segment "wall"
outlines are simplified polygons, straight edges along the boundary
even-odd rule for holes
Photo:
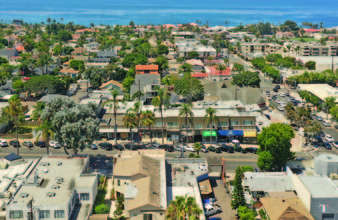
[[[115,192],[119,192],[124,194],[127,188],[131,183],[131,181],[130,177],[124,177],[114,176],[113,181],[113,186],[115,190]],[[118,186],[118,180],[120,180],[120,186]]]
[[[335,216],[334,220],[338,220],[338,199],[337,197],[335,198],[312,198],[311,205],[311,210],[310,212],[312,216],[313,216],[315,220],[322,220],[322,213],[329,214],[333,213]],[[325,212],[323,212],[323,205],[325,205]]]
[[[129,212],[129,214],[130,220],[143,220],[143,214],[152,214],[153,216],[152,220],[164,220],[166,215],[165,216],[165,211],[160,209],[157,207],[149,205],[146,205],[139,208],[133,210]],[[146,211],[149,210],[149,212]]]
[[[310,211],[311,203],[311,195],[310,193],[303,184],[297,175],[293,174],[292,179],[294,185],[298,196],[300,200],[301,200],[308,211]]]

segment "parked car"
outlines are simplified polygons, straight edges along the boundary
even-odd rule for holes
[[[337,129],[338,129],[338,124],[334,125],[334,128]]]
[[[160,145],[154,144],[151,144],[147,145],[147,148],[150,149],[160,149],[159,146]]]
[[[280,99],[276,99],[277,100],[275,100],[277,104],[278,102],[278,104],[282,102]]]
[[[267,114],[264,114],[264,115],[267,119],[271,120],[271,116]]]
[[[182,145],[175,145],[174,148],[175,151],[181,151],[181,149]]]
[[[201,150],[200,151],[204,153],[206,153],[210,151],[202,144],[201,145]]]
[[[270,100],[271,98],[271,96],[269,95],[267,95],[267,99]]]
[[[274,92],[278,92],[278,89],[274,88],[273,90]]]
[[[222,147],[222,151],[230,153],[234,153],[235,151],[234,147],[230,146],[227,144],[222,144],[221,149]]]
[[[30,148],[34,146],[32,142],[30,141],[25,141],[21,144],[25,147],[26,147]]]
[[[58,142],[54,141],[50,141],[49,144],[49,146],[55,149],[61,148],[61,146]]]
[[[290,96],[290,100],[293,101],[296,99],[292,96]]]
[[[328,120],[323,120],[322,123],[325,127],[330,127],[331,125],[330,121]]]
[[[318,148],[319,146],[319,142],[317,141],[312,141],[311,144],[314,148]]]
[[[266,95],[270,95],[270,91],[266,91]]]
[[[277,108],[281,111],[284,111],[286,109],[282,106],[280,106]]]
[[[136,144],[134,143],[128,143],[124,145],[124,148],[129,150],[136,149]]]
[[[256,154],[257,152],[257,148],[253,147],[248,147],[247,149],[246,147],[246,152],[252,153]]]
[[[275,85],[275,87],[276,89],[280,89],[280,85]]]
[[[159,149],[164,149],[169,152],[173,152],[175,150],[173,145],[163,144],[165,145],[159,145]]]
[[[303,157],[298,157],[294,160],[298,161],[302,161],[306,159]]]
[[[290,96],[290,93],[288,92],[285,93],[286,96]]]
[[[331,145],[329,144],[331,143],[325,142],[324,143],[324,147],[327,149],[332,149]]]
[[[113,145],[111,143],[105,142],[103,142],[99,144],[99,146],[101,149],[108,150],[112,150],[113,149]]]
[[[148,149],[148,146],[144,144],[138,144],[140,145],[136,145],[136,149],[134,148],[132,148],[132,150],[143,149]]]
[[[186,146],[185,150],[188,151],[192,152],[196,152],[195,148],[193,146],[189,145],[187,146]]]
[[[285,93],[280,93],[280,95],[279,93],[280,97],[285,97]]]
[[[325,140],[327,140],[329,142],[333,142],[334,141],[333,137],[329,134],[326,134],[325,136]]]
[[[316,136],[313,137],[317,140],[318,144],[322,144],[323,142],[322,138],[321,137],[316,135]]]
[[[221,153],[222,152],[220,147],[218,146],[212,145],[208,147],[208,150],[216,153]]]
[[[20,147],[20,142],[16,140],[11,140],[9,143],[10,146],[17,147],[17,146]]]
[[[93,150],[97,150],[98,148],[97,144],[93,143],[92,142],[91,149]]]
[[[315,118],[319,121],[322,121],[324,119],[320,116],[318,116]]]
[[[119,144],[115,145],[113,145],[113,149],[115,149],[119,151],[123,151],[124,149],[123,145]]]
[[[334,146],[337,148],[338,148],[338,141],[335,141],[331,144]]]
[[[42,148],[46,147],[45,141],[36,141],[38,142],[34,142],[34,145],[38,147]]]
[[[247,153],[246,149],[239,146],[235,146],[234,149],[236,152]]]
[[[325,137],[325,135],[324,131],[320,131],[319,134],[320,137]]]
[[[273,100],[277,100],[278,99],[276,95],[273,95],[272,98]]]
[[[222,208],[219,205],[215,204],[212,206],[208,204],[205,207],[205,213],[204,211],[205,216],[209,216],[217,214],[221,212],[222,212]]]

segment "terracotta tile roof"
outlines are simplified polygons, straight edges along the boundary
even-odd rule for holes
[[[158,65],[136,65],[135,70],[158,70]]]
[[[58,72],[63,73],[79,73],[79,71],[73,69],[69,69],[63,68],[65,69],[62,69]]]
[[[316,29],[305,29],[305,32],[320,32],[320,30]]]
[[[218,67],[214,66],[213,67],[209,67],[210,73],[210,75],[217,76],[229,76],[231,75],[231,71],[229,67],[226,68],[228,69],[221,71],[220,71],[216,69]]]
[[[191,74],[191,77],[200,78],[207,78],[209,75],[206,73],[199,72],[201,73],[197,73]]]

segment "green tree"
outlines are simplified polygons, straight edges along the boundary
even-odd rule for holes
[[[91,84],[93,88],[99,88],[102,84],[104,80],[102,77],[103,76],[98,75],[95,75],[91,81]]]
[[[262,152],[266,151],[270,153],[273,159],[272,162],[273,166],[270,170],[280,171],[286,164],[288,160],[292,160],[294,157],[294,152],[291,151],[291,139],[295,137],[294,131],[289,124],[277,123],[272,123],[269,127],[264,127],[262,131],[258,136],[257,140],[260,147],[258,151],[259,158]]]
[[[82,60],[71,60],[69,63],[69,67],[74,69],[75,70],[79,70],[81,66],[84,66],[84,61]]]
[[[166,219],[171,220],[173,219],[178,220],[183,220],[187,219],[192,220],[198,220],[200,215],[204,212],[199,208],[199,207],[194,197],[181,196],[177,196],[176,195],[175,200],[170,201],[168,208],[167,207]]]
[[[109,100],[104,103],[109,104],[109,108],[112,109],[113,109],[114,125],[114,131],[115,143],[117,146],[117,120],[116,122],[117,114],[117,109],[119,109],[119,106],[120,102],[117,98],[117,97],[119,94],[119,93],[115,88],[114,90],[110,90],[112,97],[113,98]]]
[[[130,93],[131,87],[134,83],[134,78],[130,76],[128,77],[126,77],[123,81],[122,83],[124,92],[128,93],[129,95]]]
[[[267,171],[272,170],[273,166],[274,166],[273,163],[274,159],[269,151],[264,151],[259,153],[259,157],[257,163],[258,166],[260,170]]]
[[[184,104],[183,103],[182,108],[179,109],[179,116],[178,116],[179,118],[183,117],[185,118],[186,132],[186,143],[188,139],[188,116],[191,120],[192,119],[194,115],[192,109],[192,103],[187,103],[189,104]]]
[[[72,37],[71,33],[67,32],[69,31],[62,30],[58,32],[58,36],[59,40],[60,40],[64,42],[68,42],[67,41],[72,39]]]
[[[181,64],[181,63],[185,61],[186,60],[182,57],[178,57],[176,60],[177,62]]]
[[[208,56],[210,57],[207,57],[207,59],[209,62],[209,66],[211,66],[211,62],[214,58],[212,56]]]
[[[141,121],[144,126],[148,127],[149,131],[150,142],[152,143],[152,126],[155,124],[156,120],[155,115],[151,110],[147,110],[142,112],[142,116],[141,117],[142,121]]]
[[[170,97],[168,93],[168,91],[163,88],[162,89],[158,89],[157,94],[158,95],[154,97],[152,101],[152,103],[156,108],[157,106],[159,111],[160,111],[161,117],[161,121],[162,139],[162,146],[164,143],[164,127],[163,114],[163,110],[167,108],[169,106],[170,102]]]
[[[316,70],[316,62],[314,61],[309,61],[305,63],[305,67],[310,70]]]
[[[54,133],[55,140],[59,142],[64,149],[65,153],[68,154],[66,148],[70,148],[73,149],[73,154],[77,154],[79,148],[81,151],[85,148],[90,146],[93,142],[95,140],[99,138],[99,121],[96,114],[97,108],[92,102],[86,105],[77,104],[72,100],[67,99],[63,98],[57,98],[50,101],[46,106],[40,118],[45,121],[52,121],[52,130]]]
[[[244,65],[243,65],[239,63],[234,63],[233,67],[233,71],[237,71],[240,72],[244,71]]]
[[[24,83],[24,89],[25,91],[29,91],[31,93],[35,93],[39,92],[51,94],[60,93],[66,93],[68,90],[68,86],[65,81],[61,80],[60,79],[60,78],[56,76],[47,75],[43,75],[41,76],[34,76],[29,78],[31,79],[25,82]]]
[[[257,219],[255,217],[255,213],[250,209],[246,206],[239,206],[237,212],[240,219],[241,220],[253,220]]]
[[[232,196],[231,206],[234,210],[239,208],[240,206],[244,206],[246,205],[243,188],[242,183],[243,170],[242,169],[239,165],[236,170],[236,173],[234,181],[234,188]]]
[[[167,55],[169,52],[169,50],[167,46],[163,44],[159,44],[157,47],[157,53],[160,55]]]
[[[158,56],[156,59],[155,64],[159,65],[158,66],[159,72],[162,80],[163,76],[163,71],[169,67],[168,65],[168,61],[166,57],[162,56]]]
[[[45,120],[36,130],[36,132],[42,132],[42,136],[44,141],[45,141],[46,147],[47,155],[49,155],[49,140],[54,137],[53,126],[51,121],[49,121]],[[36,141],[38,141],[41,135],[40,133],[36,138]]]
[[[135,114],[133,113],[126,113],[122,120],[123,120],[124,126],[125,127],[129,128],[130,130],[130,135],[129,139],[130,137],[130,143],[132,140],[132,130],[137,124],[137,118]]]
[[[190,59],[195,59],[199,58],[199,53],[196,51],[192,51],[188,53],[189,60]]]
[[[327,113],[327,118],[328,120],[328,115],[330,111],[336,104],[335,105],[336,99],[336,98],[332,96],[330,97],[328,97],[324,99],[325,103],[325,105],[324,103]]]
[[[136,119],[135,121],[137,129],[137,135],[141,134],[140,133],[139,128],[140,128],[141,118],[141,108],[142,106],[140,101],[138,101],[134,103],[134,107],[127,110],[127,113],[131,112],[135,114],[136,115]],[[137,142],[141,141],[139,137]]]
[[[246,71],[244,72],[243,72],[234,76],[233,75],[233,79],[232,83],[233,85],[244,86],[254,86],[258,87],[260,86],[260,82],[261,80],[259,76],[259,73]]]
[[[109,214],[110,209],[108,205],[106,204],[101,204],[95,207],[95,213],[98,214]]]
[[[12,88],[16,91],[15,92],[19,94],[24,90],[24,84],[21,79],[19,79],[15,80],[12,84]]]
[[[174,84],[174,90],[177,94],[182,95],[190,102],[200,100],[202,100],[204,96],[204,87],[201,83],[201,81],[196,78],[191,77],[191,75],[189,72],[185,72],[182,78],[175,80],[173,80]]]
[[[203,119],[205,121],[209,124],[210,130],[210,145],[212,142],[212,134],[213,122],[218,121],[218,118],[216,114],[217,112],[216,110],[210,107],[206,109],[206,113]]]
[[[199,151],[200,152],[202,148],[201,143],[200,145],[197,141],[194,145],[194,148],[198,156],[199,155]]]
[[[32,120],[36,121],[39,120],[40,120],[41,115],[43,111],[45,108],[45,103],[43,102],[37,102],[35,106],[33,107],[32,118],[31,116]]]
[[[3,122],[13,124],[16,129],[16,140],[18,144],[18,127],[24,120],[24,116],[23,107],[20,100],[16,94],[9,99],[9,105],[2,110],[1,121]],[[17,155],[19,155],[19,146],[16,146],[17,150]]]

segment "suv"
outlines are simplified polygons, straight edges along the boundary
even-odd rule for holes
[[[20,142],[16,140],[11,140],[9,143],[10,146],[17,147],[17,146],[20,147]]]
[[[221,152],[221,147],[215,146],[216,145],[212,145],[208,147],[208,150],[216,153],[221,153],[222,151]]]
[[[113,149],[115,149],[119,151],[123,151],[124,149],[124,147],[120,144],[116,144],[118,145],[113,145]]]
[[[38,147],[42,148],[46,147],[46,145],[44,141],[36,141],[38,142],[34,142],[34,145]]]
[[[163,145],[159,145],[158,147],[159,149],[163,149],[169,152],[173,152],[175,150],[173,145],[165,144]]]
[[[7,147],[8,145],[7,141],[5,140],[1,140],[0,142],[0,146],[3,147]]]
[[[246,152],[252,153],[256,154],[257,152],[257,148],[253,147],[247,147],[249,148],[245,148]]]
[[[113,145],[112,144],[107,142],[102,142],[104,143],[100,143],[99,146],[101,148],[105,150],[112,150],[113,149]]]
[[[221,149],[222,147],[222,151],[232,153],[236,152],[235,151],[234,147],[230,146],[226,144],[222,144]]]
[[[234,149],[236,152],[247,153],[246,149],[243,148],[239,146],[235,146]]]

